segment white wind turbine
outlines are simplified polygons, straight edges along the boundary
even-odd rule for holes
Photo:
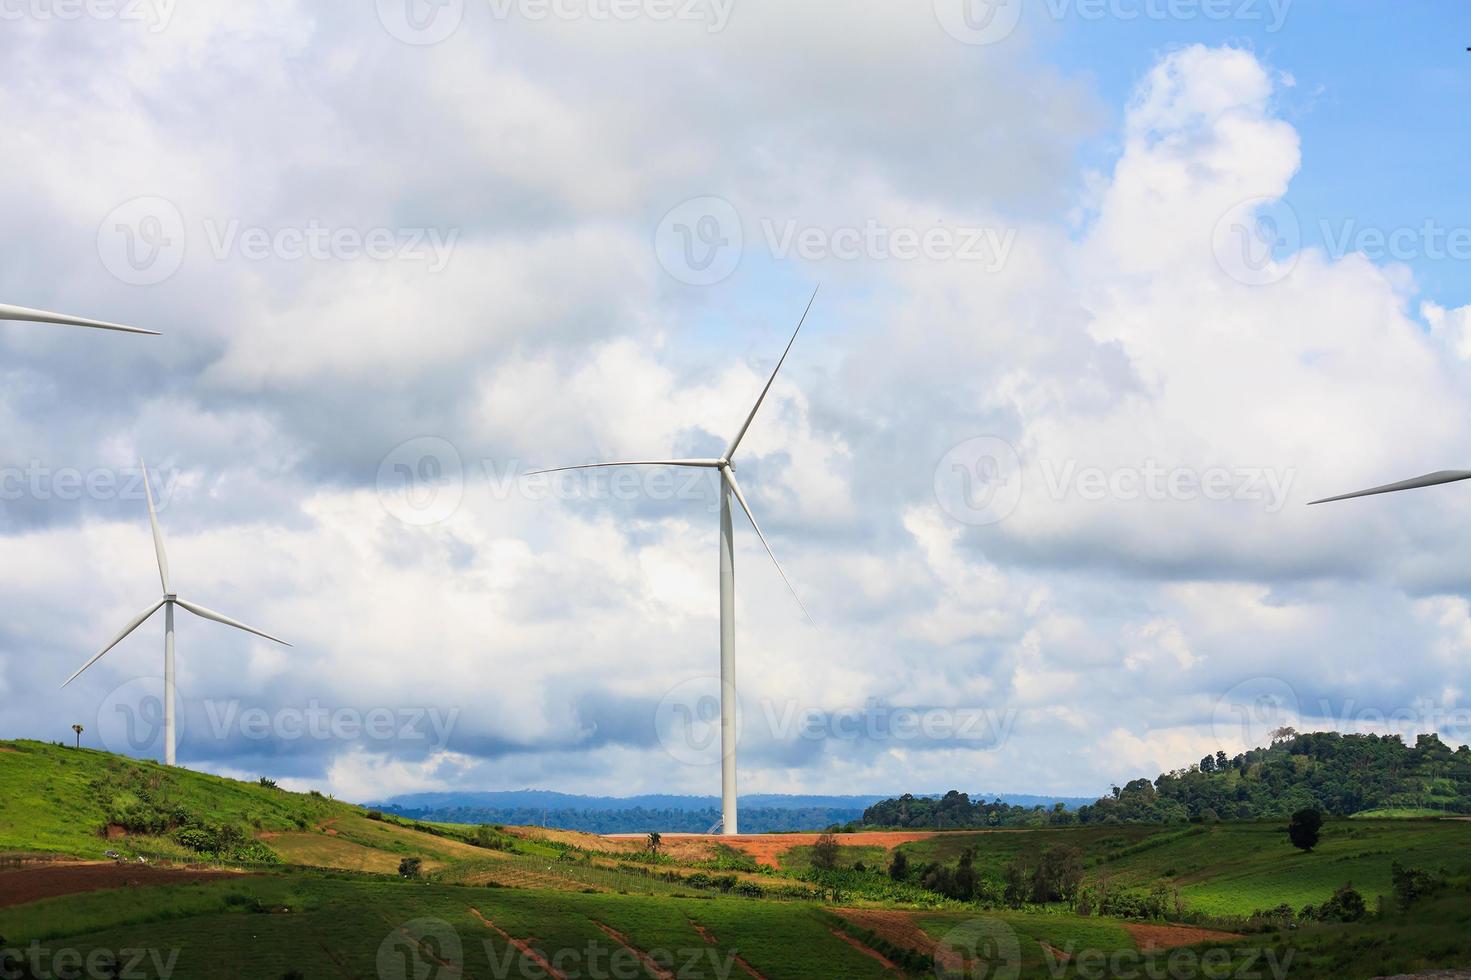
[[[527,476],[582,469],[624,466],[656,466],[710,468],[718,470],[721,476],[719,554],[720,686],[720,720],[722,763],[722,834],[738,834],[736,748],[736,716],[734,566],[731,500],[733,496],[747,516],[781,577],[811,623],[816,624],[781,567],[755,519],[736,478],[732,459],[776,378],[816,298],[816,288],[791,339],[751,410],[724,454],[717,459],[640,460],[587,464],[534,471]]]
[[[76,326],[130,333],[158,336],[158,332],[109,322],[46,312],[22,307],[0,304],[0,320],[25,321]]]
[[[152,616],[161,607],[165,609],[164,711],[165,717],[165,764],[172,766],[175,762],[175,678],[174,605],[179,606],[201,617],[289,646],[285,641],[216,612],[181,598],[171,591],[168,564],[145,464],[140,460],[154,545],[163,592],[162,598],[135,617],[104,647],[64,682],[64,688]]]

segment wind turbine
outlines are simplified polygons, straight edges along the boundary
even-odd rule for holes
[[[1471,479],[1471,471],[1449,471],[1441,471],[1410,479],[1369,489],[1313,501],[1309,505],[1340,501],[1354,498],[1433,486]]]
[[[4,304],[0,304],[0,320],[26,321],[84,327],[122,332],[158,336],[159,332],[150,330],[103,321],[52,313]]]
[[[717,469],[721,477],[720,500],[719,567],[720,667],[720,720],[722,763],[722,809],[721,832],[726,835],[738,834],[736,747],[736,717],[734,563],[731,497],[735,498],[748,518],[779,573],[809,621],[816,624],[781,567],[754,516],[735,476],[733,458],[778,374],[818,294],[815,288],[811,298],[781,357],[744,422],[722,456],[717,459],[640,460],[586,464],[533,471],[530,475],[585,469],[625,466],[661,466]]]
[[[216,612],[181,598],[171,591],[168,562],[151,492],[146,465],[140,460],[154,545],[163,592],[162,598],[135,617],[100,651],[63,683],[64,688],[152,616],[161,607],[165,609],[164,711],[165,717],[165,765],[175,765],[175,643],[174,606],[179,606],[202,618],[210,620],[289,646],[285,641]]]

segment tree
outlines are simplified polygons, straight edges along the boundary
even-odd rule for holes
[[[659,855],[662,843],[662,837],[660,833],[656,832],[650,832],[647,836],[646,850],[656,859]]]
[[[401,860],[399,867],[399,873],[402,878],[418,878],[421,872],[422,860],[416,857],[406,857]]]
[[[72,729],[76,735],[76,747],[80,748],[80,736],[84,730],[84,727],[80,724],[73,724]]]
[[[812,858],[813,867],[823,870],[831,870],[837,867],[838,860],[839,844],[836,836],[831,833],[823,833],[817,840],[813,847]]]
[[[1292,844],[1303,851],[1310,853],[1319,841],[1323,818],[1317,809],[1305,808],[1293,813],[1288,828],[1288,834]]]
[[[904,852],[896,848],[888,870],[888,875],[892,880],[897,882],[905,880],[908,876],[909,870],[908,858]]]

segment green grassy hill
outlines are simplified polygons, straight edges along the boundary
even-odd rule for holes
[[[990,896],[964,902],[929,891],[916,877],[895,883],[886,872],[896,838],[877,836],[840,849],[837,869],[813,868],[813,848],[798,838],[780,856],[781,868],[758,867],[750,854],[717,842],[671,839],[659,855],[639,851],[639,842],[533,829],[430,824],[394,818],[328,799],[95,752],[21,740],[0,747],[0,975],[30,977],[13,968],[32,949],[109,957],[140,949],[157,960],[138,975],[212,978],[309,976],[547,976],[553,959],[566,975],[807,978],[979,975],[1049,978],[1087,977],[1086,956],[1122,957],[1134,975],[1162,975],[1183,951],[1149,952],[1150,942],[1199,943],[1188,956],[1218,955],[1244,970],[1262,966],[1251,956],[1292,954],[1286,976],[1348,978],[1471,963],[1465,927],[1471,887],[1471,820],[1330,820],[1312,854],[1291,848],[1280,821],[1170,825],[1124,824],[950,832],[897,844],[913,868],[955,867],[967,855],[980,879],[997,884],[1011,865],[1031,865],[1058,847],[1076,851],[1087,890],[1119,893],[1178,892],[1184,907],[1106,915],[1056,902],[1007,908]],[[945,960],[948,942],[975,933],[984,949],[1007,951],[996,935],[1012,938],[1016,973],[994,972],[993,964]],[[1322,906],[1350,881],[1367,900],[1361,921],[1342,923],[1297,918],[1301,905]],[[1390,887],[1394,863],[1423,870],[1433,886],[1411,905]],[[57,961],[42,958],[34,976],[65,976]],[[400,874],[405,857],[418,860],[419,874]]]

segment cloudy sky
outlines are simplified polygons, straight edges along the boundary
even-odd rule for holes
[[[717,455],[738,427],[817,284],[814,311],[737,460],[756,515],[818,625],[807,623],[743,518],[736,523],[743,792],[1025,791],[1080,794],[1260,741],[1276,727],[1471,734],[1471,484],[1307,509],[1309,499],[1471,463],[1471,219],[1465,208],[1471,17],[1462,7],[1311,0],[1017,0],[995,6],[951,0],[377,0],[345,5],[148,1],[80,6],[23,0],[0,13],[0,118],[4,127],[0,302],[137,323],[165,333],[149,338],[0,323],[0,737],[72,738],[136,755],[158,755],[163,623],[148,623],[63,692],[59,683],[159,594],[136,459],[152,466],[177,592],[292,640],[289,650],[180,613],[181,762],[361,799],[442,788],[717,793],[709,717],[718,662],[715,487],[668,470],[545,481],[526,470],[595,459]]]

